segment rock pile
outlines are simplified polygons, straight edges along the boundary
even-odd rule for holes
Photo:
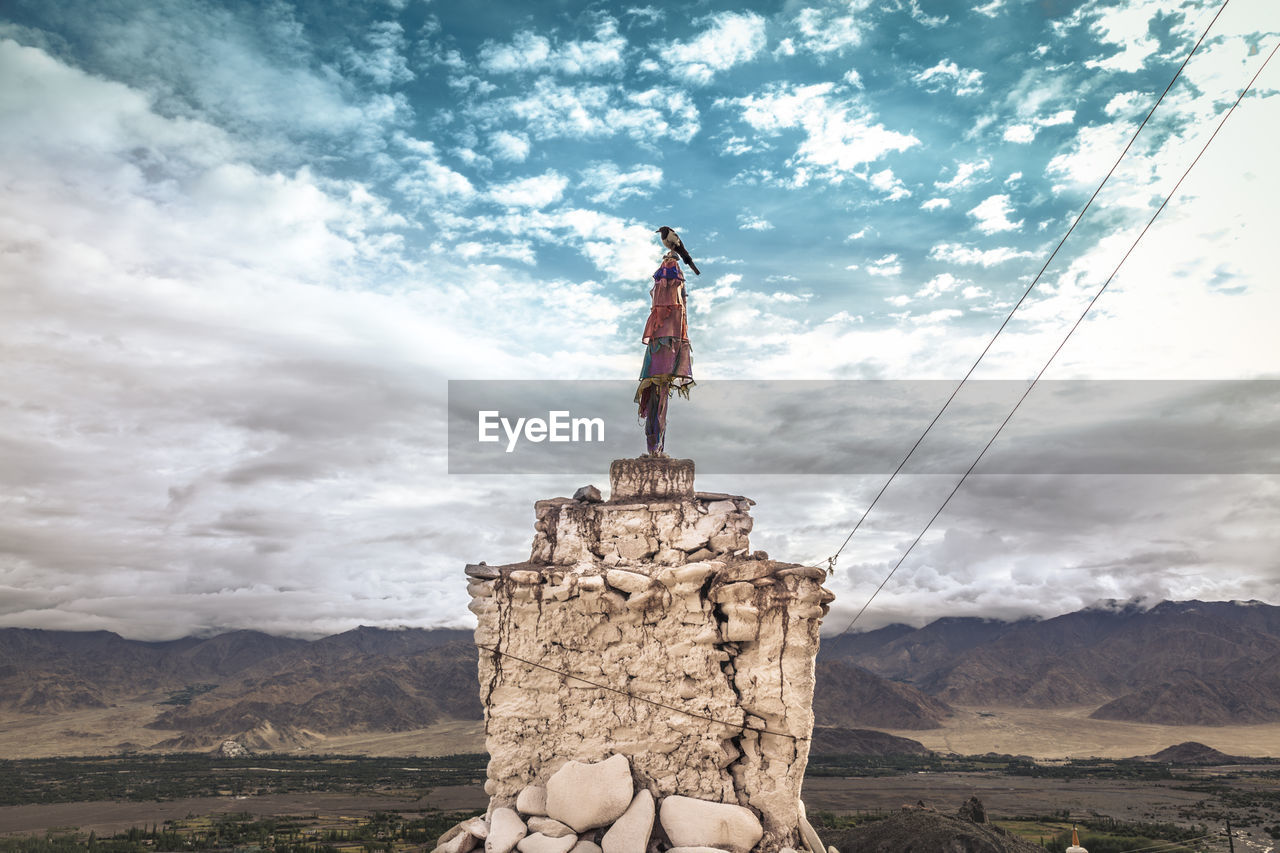
[[[596,489],[581,489],[577,497],[538,501],[536,532],[530,561],[506,566],[467,565],[485,713],[491,823],[504,808],[504,826],[519,818],[527,834],[512,842],[521,853],[569,853],[568,835],[579,841],[609,825],[617,838],[646,836],[642,790],[658,808],[667,846],[738,850],[752,834],[746,830],[715,843],[679,829],[714,806],[726,826],[748,814],[761,832],[741,850],[775,851],[802,844],[800,792],[813,724],[812,701],[819,626],[833,596],[821,586],[824,570],[770,560],[749,550],[750,499],[693,491],[693,463],[683,459],[618,460],[612,466],[610,499],[604,502]],[[556,835],[534,826],[533,818],[554,820],[573,831]],[[600,814],[565,819],[588,801]]]
[[[757,815],[748,808],[673,795],[657,801],[648,789],[635,787],[627,757],[617,754],[594,764],[569,761],[549,777],[545,786],[529,785],[520,792],[513,807],[496,807],[484,818],[475,818],[462,822],[442,836],[434,853],[469,853],[483,844],[485,853],[642,853],[658,849],[676,853],[749,853],[761,840],[765,832]]]

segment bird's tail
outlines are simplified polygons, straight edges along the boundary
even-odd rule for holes
[[[680,246],[679,251],[683,261],[684,261],[696,275],[700,275],[700,272],[693,261],[687,250]]]

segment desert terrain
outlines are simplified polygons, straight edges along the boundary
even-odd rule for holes
[[[1061,708],[977,707],[952,706],[953,715],[943,720],[939,729],[923,730],[884,729],[889,733],[913,739],[936,752],[971,755],[991,752],[1027,756],[1040,760],[1095,757],[1120,758],[1150,755],[1173,744],[1188,741],[1202,742],[1226,754],[1259,757],[1280,757],[1280,723],[1226,726],[1166,725],[1093,719],[1089,717],[1094,705]]]

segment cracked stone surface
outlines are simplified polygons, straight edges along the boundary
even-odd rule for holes
[[[676,795],[745,807],[759,818],[765,834],[755,849],[770,852],[801,846],[799,800],[813,722],[812,701],[819,626],[833,595],[821,587],[824,571],[752,556],[748,541],[753,501],[741,496],[693,492],[693,465],[688,460],[620,460],[611,467],[611,500],[599,502],[561,498],[537,501],[535,534],[530,561],[506,566],[468,566],[468,589],[478,621],[475,637],[480,649],[480,682],[490,759],[486,788],[493,808],[512,806],[527,787],[543,787],[568,762],[598,763],[616,754],[628,757],[635,785],[660,799]],[[634,699],[613,690],[653,699],[669,708]]]

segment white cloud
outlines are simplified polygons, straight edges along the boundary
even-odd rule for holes
[[[885,301],[896,307],[903,307],[909,304],[913,300],[910,296],[903,294],[898,294],[887,298],[886,296]]]
[[[656,7],[650,6],[642,7],[630,7],[625,10],[624,14],[629,17],[633,18],[637,24],[646,25],[651,25],[660,22],[663,16],[662,11]]]
[[[899,152],[920,144],[916,136],[889,130],[875,120],[874,114],[853,99],[833,94],[834,84],[821,83],[805,86],[782,84],[732,102],[742,106],[742,118],[759,132],[776,134],[786,129],[801,128],[806,136],[787,163],[794,169],[792,183],[800,187],[814,177],[837,183],[858,167],[876,160],[891,152]]]
[[[720,276],[709,286],[698,287],[697,298],[690,303],[691,313],[699,315],[704,315],[712,312],[718,302],[722,302],[729,299],[737,294],[736,286],[744,277],[736,272]]]
[[[431,204],[446,200],[470,201],[478,192],[467,177],[434,159],[423,159],[416,166],[404,172],[394,184],[399,192],[421,204]]]
[[[403,52],[407,45],[402,26],[393,20],[373,24],[365,37],[370,49],[361,51],[349,46],[347,53],[347,65],[382,87],[413,80],[415,76],[409,68]]]
[[[737,219],[739,227],[744,230],[762,231],[773,230],[773,224],[766,219],[757,216],[746,214],[740,214]]]
[[[616,164],[606,161],[589,165],[582,173],[581,187],[590,192],[589,199],[594,202],[604,204],[613,204],[634,197],[648,197],[661,183],[664,174],[657,166],[642,165],[625,172],[620,171]]]
[[[669,44],[659,43],[652,47],[652,52],[658,55],[669,55],[672,61],[663,65],[671,73],[694,83],[704,84],[710,82],[716,73],[752,60],[764,49],[766,42],[764,18],[754,13],[721,12],[710,17],[708,27],[690,42]]]
[[[950,207],[951,203],[950,199],[942,197],[936,197],[927,200],[921,204],[921,209],[928,211],[946,209]]]
[[[512,162],[522,162],[528,157],[531,147],[528,137],[524,135],[502,130],[494,133],[490,138],[490,149],[496,159]]]
[[[1015,222],[1010,220],[1009,215],[1013,210],[1010,198],[1007,194],[996,194],[988,197],[967,213],[977,220],[976,226],[982,233],[987,234],[1016,230],[1022,226],[1023,220]]]
[[[1003,134],[1003,140],[1018,143],[1028,143],[1033,142],[1039,128],[1068,124],[1074,121],[1075,111],[1070,109],[1064,109],[1047,116],[1033,118],[1028,122],[1018,123],[1007,126]]]
[[[1009,175],[1003,183],[1007,186],[1017,183],[1023,178],[1023,173],[1020,171],[1016,171]]]
[[[510,132],[512,121],[523,123],[525,133],[537,140],[598,138],[624,134],[638,141],[658,139],[686,143],[699,132],[699,113],[691,98],[679,90],[656,88],[637,92],[624,90],[621,86],[589,84],[571,85],[551,77],[539,77],[526,94],[491,99],[468,107],[467,113],[486,127],[500,127]]]
[[[949,19],[948,15],[931,16],[927,15],[920,6],[919,0],[910,0],[910,9],[912,18],[922,25],[929,28],[935,28],[945,25]]]
[[[934,299],[943,294],[953,291],[963,280],[949,273],[941,273],[936,275],[915,294],[916,297]]]
[[[489,199],[495,203],[509,207],[543,208],[561,199],[568,184],[568,178],[554,171],[549,171],[544,174],[517,179],[506,183],[493,185],[488,191]]]
[[[982,92],[983,72],[977,70],[960,68],[956,63],[948,59],[943,59],[933,66],[914,75],[911,79],[929,91],[938,91],[944,88],[952,90],[958,95],[970,95]]]
[[[1073,123],[1075,115],[1075,110],[1069,109],[1062,109],[1052,114],[1036,119],[1036,124],[1040,127],[1054,126]]]
[[[963,316],[963,312],[957,309],[945,308],[947,309],[940,309],[921,315],[915,315],[910,318],[911,322],[916,325],[936,325]]]
[[[1086,67],[1126,72],[1140,71],[1149,59],[1159,53],[1159,41],[1150,31],[1152,22],[1159,16],[1167,14],[1167,6],[1159,0],[1136,0],[1123,6],[1105,7],[1095,6],[1088,11],[1096,14],[1090,28],[1098,35],[1099,42],[1119,47],[1119,51],[1105,59],[1086,61]]]
[[[974,184],[980,176],[988,172],[990,168],[990,160],[983,159],[979,161],[969,162],[961,162],[957,164],[955,176],[946,181],[935,181],[934,186],[942,190],[951,190],[968,188]]]
[[[1114,95],[1104,108],[1104,113],[1110,117],[1127,117],[1144,110],[1147,106],[1146,101],[1151,97],[1148,93],[1137,91],[1128,91]]]
[[[799,33],[798,40],[800,48],[821,56],[832,52],[843,53],[846,48],[856,47],[861,44],[867,23],[859,20],[858,15],[870,5],[870,0],[854,0],[845,4],[845,8],[853,14],[839,14],[831,9],[803,8],[792,22]]]
[[[894,174],[891,169],[887,168],[870,176],[869,183],[875,188],[885,193],[888,200],[894,201],[909,197],[911,193],[905,186]]]
[[[1056,155],[1047,164],[1045,172],[1071,183],[1086,185],[1097,182],[1103,173],[1104,165],[1113,162],[1122,150],[1132,131],[1127,121],[1120,120],[1106,124],[1082,127],[1077,133],[1070,150]],[[1054,186],[1056,192],[1063,186]]]
[[[620,67],[623,63],[623,54],[627,45],[625,38],[618,34],[616,21],[606,17],[597,26],[594,41],[571,41],[555,46],[549,38],[530,31],[518,32],[509,44],[486,42],[479,50],[479,65],[490,74],[547,72],[571,75],[600,73]]]
[[[846,237],[846,241],[854,241],[862,239],[866,237],[869,229],[865,227],[858,231],[850,234]]]
[[[1014,124],[1006,127],[1003,133],[1003,140],[1021,144],[1031,143],[1035,140],[1036,130],[1032,125],[1026,124]]]
[[[928,254],[930,258],[948,263],[989,267],[1014,259],[1032,257],[1033,253],[1026,251],[1019,251],[1009,247],[999,247],[987,250],[982,250],[956,243],[943,243],[933,246]]]
[[[987,297],[991,296],[991,292],[987,289],[976,285],[970,285],[962,289],[961,294],[963,298],[970,300]]]
[[[868,264],[866,268],[867,273],[874,276],[894,276],[899,275],[903,270],[898,254],[892,253],[881,257]]]

